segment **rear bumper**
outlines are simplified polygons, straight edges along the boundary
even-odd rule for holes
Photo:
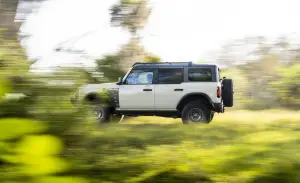
[[[219,113],[224,113],[224,107],[223,103],[212,103],[212,110]]]

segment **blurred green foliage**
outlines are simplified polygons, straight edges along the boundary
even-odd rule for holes
[[[279,98],[279,100],[282,105],[287,107],[300,108],[300,64],[296,64],[294,65],[281,68],[278,69],[278,76],[279,80],[272,82],[271,85],[275,90]]]
[[[10,82],[5,79],[6,78],[1,78],[0,83],[0,97],[3,97],[6,93],[10,93],[12,90]]]
[[[109,55],[98,61],[97,72],[103,72],[103,78],[94,78],[89,71],[78,68],[59,68],[51,74],[29,72],[30,62],[26,60],[20,47],[12,47],[1,44],[1,50],[5,56],[0,59],[2,65],[10,65],[9,55],[19,53],[20,63],[24,62],[19,68],[17,64],[0,68],[1,84],[0,119],[0,182],[76,182],[81,183],[92,182],[138,182],[142,183],[155,182],[259,182],[298,182],[300,178],[299,171],[300,157],[296,152],[299,147],[299,125],[300,117],[297,112],[272,111],[268,112],[230,112],[216,118],[212,126],[182,126],[180,121],[161,118],[143,118],[131,119],[123,124],[104,126],[97,126],[83,109],[71,106],[69,99],[78,87],[86,83],[93,83],[111,81],[124,74],[117,66],[119,56]],[[299,64],[292,62],[288,64],[280,63],[278,57],[267,55],[254,62],[229,67],[222,72],[222,76],[232,77],[235,82],[236,109],[259,109],[281,107],[299,109],[299,89],[298,85],[299,73]],[[26,97],[4,97],[9,93],[23,93]],[[156,56],[150,56],[145,61],[160,61]],[[13,69],[19,69],[21,74]]]
[[[30,66],[33,62],[28,61],[18,41],[14,40],[3,39],[0,33],[0,135],[0,182],[49,182],[55,180],[62,182],[86,182],[84,178],[68,177],[64,177],[57,175],[68,170],[72,166],[62,157],[64,150],[64,143],[69,142],[66,140],[62,140],[64,135],[68,130],[72,124],[83,120],[84,116],[80,110],[72,107],[69,101],[70,97],[79,86],[92,80],[83,69],[65,68],[57,69],[56,72],[50,74],[29,72]],[[73,81],[73,85],[68,84]]]
[[[0,119],[1,128],[0,131],[0,140],[7,140],[16,138],[25,134],[36,133],[38,133],[45,130],[45,125],[41,123],[37,122],[33,122],[33,121],[28,119],[8,118],[3,118],[5,119]]]
[[[115,82],[117,81],[119,77],[124,77],[127,71],[123,71],[121,66],[120,65],[122,61],[120,58],[122,56],[119,54],[109,54],[111,55],[106,55],[102,58],[101,59],[97,59],[96,62],[97,66],[96,67],[96,71],[103,74],[104,77],[100,79],[98,83],[103,82]],[[148,53],[146,57],[140,62],[159,62],[162,60],[158,56]]]
[[[237,40],[238,43],[232,43],[234,49],[222,56],[223,58],[219,59],[220,64],[227,66],[221,73],[221,77],[234,78],[235,102],[235,109],[247,109],[256,110],[278,108],[300,109],[300,102],[299,97],[300,93],[299,86],[300,74],[299,59],[300,52],[291,45],[285,40],[283,42],[281,37],[271,44],[266,40],[262,38],[246,38],[243,40]],[[256,48],[249,50],[252,52],[246,53],[240,62],[234,60],[235,53],[248,47],[252,45],[256,45]],[[282,45],[286,45],[283,48]]]
[[[149,55],[145,57],[144,62],[158,62],[156,63],[161,62],[161,58],[158,56],[149,54]]]
[[[82,68],[60,68],[49,74],[28,72],[32,62],[28,61],[18,41],[3,39],[0,32],[0,182],[53,183],[122,182],[126,183],[199,182],[207,182],[292,183],[300,182],[300,157],[298,152],[300,139],[299,132],[300,111],[289,111],[279,110],[250,112],[246,111],[235,111],[216,116],[213,125],[183,126],[180,121],[162,118],[129,118],[124,124],[96,125],[85,109],[71,106],[69,100],[79,86],[88,83],[113,82],[126,73],[121,66],[128,49],[118,54],[107,55],[97,61],[96,71],[104,77],[94,77],[92,73]],[[273,108],[300,109],[300,80],[299,49],[290,49],[288,41],[282,40],[273,44],[267,44],[263,37],[244,40],[238,40],[238,44],[228,45],[235,48],[249,44],[258,44],[257,49],[250,54],[256,59],[237,65],[238,61],[230,52],[224,52],[222,63],[227,66],[221,75],[234,79],[236,109],[269,109]],[[114,7],[117,24],[129,29],[135,38],[136,31],[145,25],[149,12],[145,1],[122,1]],[[139,10],[142,17],[141,21],[132,21],[137,16],[133,13],[122,14],[124,9]],[[159,57],[148,54],[142,62],[161,62]],[[141,50],[135,41],[130,51]],[[128,60],[133,56],[127,54]],[[18,96],[10,94],[24,94]],[[286,55],[290,56],[285,61]],[[119,12],[122,16],[118,18]]]
[[[105,55],[103,58],[96,60],[97,66],[97,71],[103,73],[104,77],[104,80],[105,78],[107,82],[114,82],[118,80],[118,78],[125,75],[125,73],[120,67],[120,59],[119,55]]]

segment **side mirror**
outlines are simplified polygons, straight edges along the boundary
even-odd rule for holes
[[[121,77],[119,77],[118,80],[117,85],[121,85],[122,83],[123,78]]]

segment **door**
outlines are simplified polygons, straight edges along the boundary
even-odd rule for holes
[[[158,83],[155,88],[155,106],[156,110],[176,110],[177,104],[184,94],[184,89],[182,84],[184,79],[183,70],[183,68],[159,68],[158,73]]]
[[[134,69],[128,74],[127,78],[125,78],[124,82],[119,88],[120,110],[132,110],[136,111],[145,110],[155,110],[154,101],[154,86],[153,82],[154,74],[154,69]]]

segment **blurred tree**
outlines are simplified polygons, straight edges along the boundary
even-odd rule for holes
[[[271,108],[275,107],[276,101],[278,99],[276,95],[274,95],[274,91],[272,88],[268,87],[270,83],[275,79],[274,77],[277,71],[276,70],[279,66],[279,59],[275,56],[270,55],[266,55],[258,61],[248,63],[240,67],[243,75],[245,77],[249,80],[248,85],[244,98],[245,96],[249,101],[248,106],[252,109]]]
[[[127,72],[133,64],[137,62],[141,62],[145,59],[145,55],[146,53],[143,46],[140,43],[140,38],[132,38],[127,44],[122,46],[118,54],[119,58],[119,67],[123,72]]]
[[[161,58],[158,56],[149,54],[149,55],[145,57],[144,61],[147,62],[158,62],[156,63],[161,62]]]
[[[111,13],[111,22],[112,26],[122,27],[127,30],[131,33],[131,38],[128,44],[123,45],[118,53],[105,55],[100,59],[96,60],[97,68],[97,72],[103,73],[105,83],[115,81],[120,77],[125,75],[125,74],[135,62],[141,62],[145,61],[147,62],[152,61],[156,62],[160,61],[159,57],[153,55],[146,52],[144,48],[140,43],[141,38],[138,34],[138,30],[142,29],[146,23],[148,18],[151,11],[147,6],[147,0],[122,0],[117,4],[116,4],[110,9]]]
[[[73,115],[77,111],[72,109],[69,100],[71,93],[72,95],[78,86],[87,83],[96,82],[94,77],[92,77],[88,71],[80,68],[75,69],[73,68],[65,68],[58,69],[54,72],[50,73],[35,73],[30,72],[30,67],[33,62],[26,59],[24,52],[17,40],[13,39],[9,40],[3,38],[3,34],[0,34],[0,117],[27,117],[52,121],[56,117],[55,122],[63,121]]]
[[[22,23],[26,18],[28,14],[29,14],[38,7],[36,5],[44,1],[45,0],[1,0],[0,3],[0,28],[5,29],[4,36],[5,39],[13,39],[17,40],[18,36],[17,34]]]
[[[133,37],[137,37],[137,32],[138,30],[143,28],[147,22],[147,20],[149,16],[151,11],[148,7],[147,4],[148,4],[146,0],[122,0],[117,4],[113,5],[111,9],[111,22],[113,26],[120,26],[130,31]]]
[[[278,68],[277,73],[276,80],[271,83],[271,87],[275,89],[276,93],[279,97],[279,101],[282,106],[290,108],[299,109],[300,107],[300,64],[295,64],[295,65]]]
[[[223,50],[218,63],[224,64],[228,67],[227,71],[234,70],[239,70],[239,72],[228,72],[230,73],[239,75],[227,75],[227,77],[232,77],[236,80],[235,85],[239,91],[244,93],[235,95],[240,95],[238,101],[244,105],[240,105],[251,109],[261,109],[278,107],[282,105],[279,101],[283,98],[279,96],[280,87],[288,89],[285,85],[280,86],[277,82],[277,87],[271,84],[279,79],[277,78],[288,79],[280,74],[285,72],[279,69],[290,63],[294,63],[293,59],[296,59],[295,48],[291,49],[291,45],[286,37],[280,37],[272,42],[263,37],[251,37],[249,38],[241,39],[228,44]],[[246,78],[246,80],[241,80],[237,78]],[[246,83],[247,86],[240,89]],[[288,83],[286,79],[285,83]]]
[[[17,33],[20,26],[20,24],[16,24],[14,21],[17,8],[18,4],[18,0],[4,0],[0,1],[0,28],[4,29],[5,31],[4,37],[7,38],[12,38],[16,39],[17,37]]]
[[[118,78],[125,75],[125,73],[124,71],[120,69],[119,65],[120,61],[120,56],[118,55],[114,55],[110,54],[112,55],[105,55],[103,58],[96,60],[97,66],[97,71],[103,73],[104,79],[105,79],[104,81],[108,82],[117,81]]]
[[[142,29],[146,24],[151,11],[151,10],[148,6],[148,2],[145,0],[122,0],[117,4],[113,5],[111,9],[111,24],[114,26],[119,26],[123,28],[128,30],[131,34],[131,39],[128,44],[122,46],[119,55],[120,60],[119,66],[124,73],[131,67],[133,63],[143,61],[145,57],[145,51],[143,47],[140,43],[141,38],[138,34],[138,30]]]
[[[26,112],[25,107],[30,104],[29,100],[25,103],[26,98],[22,98],[20,101],[20,94],[24,93],[28,93],[28,88],[25,86],[28,82],[28,72],[31,63],[27,60],[24,54],[24,50],[21,47],[17,40],[10,38],[10,41],[8,38],[4,38],[5,34],[1,30],[0,33],[0,91],[0,117],[5,116],[9,114],[13,115],[17,110],[19,115],[25,115]],[[11,96],[7,96],[10,92],[18,95]],[[8,99],[3,99],[6,97]],[[19,106],[18,108],[15,106]]]
[[[117,81],[118,78],[124,76],[128,70],[124,71],[119,67],[120,59],[120,57],[124,56],[122,54],[122,53],[125,54],[129,52],[122,52],[120,53],[115,55],[111,54],[110,55],[106,55],[102,58],[97,60],[96,61],[97,66],[96,71],[103,74],[103,78],[100,78],[102,79],[97,81],[99,82],[113,82]],[[160,57],[153,55],[149,53],[149,54],[146,55],[144,59],[144,62],[159,62],[161,61]]]
[[[34,73],[30,72],[30,67],[33,62],[27,60],[23,50],[17,40],[13,37],[8,37],[0,31],[0,171],[3,172],[0,177],[0,182],[51,182],[51,180],[70,182],[86,182],[85,179],[71,177],[55,176],[56,174],[68,171],[69,165],[64,158],[58,156],[62,151],[62,140],[53,135],[63,136],[66,131],[72,127],[71,123],[82,121],[82,116],[78,115],[77,109],[71,107],[69,100],[70,95],[79,84],[81,85],[89,79],[84,71],[71,69],[63,70],[58,70],[53,73]],[[69,81],[73,81],[76,85],[69,85]],[[63,140],[68,143],[68,137]]]

